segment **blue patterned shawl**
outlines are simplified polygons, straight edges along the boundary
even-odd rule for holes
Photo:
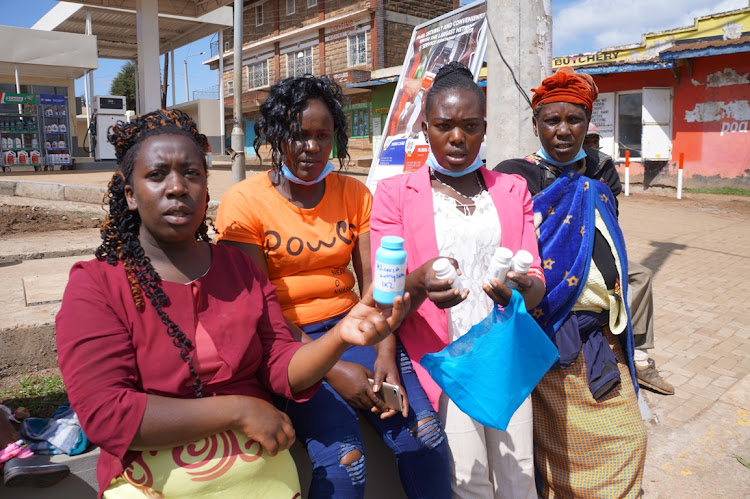
[[[531,313],[551,340],[567,319],[585,284],[591,264],[595,230],[595,209],[599,211],[614,243],[622,275],[627,277],[627,258],[624,239],[617,220],[615,199],[609,187],[601,181],[591,179],[566,168],[557,180],[533,198],[535,218],[541,217],[539,228],[539,248],[546,281],[546,295],[540,304]],[[628,364],[633,382],[637,390],[633,360],[634,343],[627,300],[622,299],[628,317],[626,333],[619,336]],[[621,298],[627,296],[627,278],[619,278],[620,288],[615,291]]]

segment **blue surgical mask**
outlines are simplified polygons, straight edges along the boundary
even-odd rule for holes
[[[560,167],[564,167],[574,163],[586,157],[586,155],[582,147],[574,158],[566,162],[560,162],[550,157],[544,148],[545,147],[541,147],[537,153],[538,157],[539,156],[549,163],[555,166]]]
[[[444,175],[452,177],[462,177],[475,171],[479,168],[484,165],[478,154],[472,165],[460,171],[455,171],[444,168],[439,164],[431,150],[425,163],[433,170]]]
[[[282,163],[281,171],[281,175],[288,180],[296,184],[305,185],[313,185],[321,181],[334,170],[334,165],[329,160],[320,175],[316,178],[310,181],[306,181],[301,179],[294,175],[291,171],[286,165]]]

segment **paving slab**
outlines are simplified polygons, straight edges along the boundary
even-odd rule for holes
[[[55,231],[39,233],[21,234],[13,234],[4,236],[0,241],[0,264],[6,264],[25,260],[59,258],[59,257],[93,255],[94,250],[100,243],[99,229],[92,228],[67,231]]]

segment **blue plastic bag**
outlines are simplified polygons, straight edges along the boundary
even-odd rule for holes
[[[522,296],[514,289],[509,305],[504,309],[496,306],[485,319],[471,328],[467,333],[438,352],[424,355],[420,363],[451,400],[465,413],[483,425],[505,431],[512,416],[558,358],[558,350],[531,316],[526,311]]]

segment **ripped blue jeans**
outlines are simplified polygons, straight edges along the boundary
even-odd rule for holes
[[[325,380],[312,400],[302,403],[284,400],[276,402],[291,418],[298,438],[305,446],[313,464],[312,482],[308,497],[312,499],[327,498],[363,498],[365,485],[365,459],[358,417],[363,416],[395,454],[403,488],[409,498],[450,499],[450,475],[449,452],[442,426],[419,382],[410,360],[401,343],[397,341],[397,360],[402,384],[408,395],[410,407],[408,417],[404,418],[400,413],[384,420],[371,412],[354,410]],[[357,363],[373,370],[376,355],[374,347],[352,347],[343,354],[342,360]],[[340,320],[341,316],[301,328],[314,339],[324,334]],[[361,457],[347,464],[345,456],[352,451],[359,451]]]

